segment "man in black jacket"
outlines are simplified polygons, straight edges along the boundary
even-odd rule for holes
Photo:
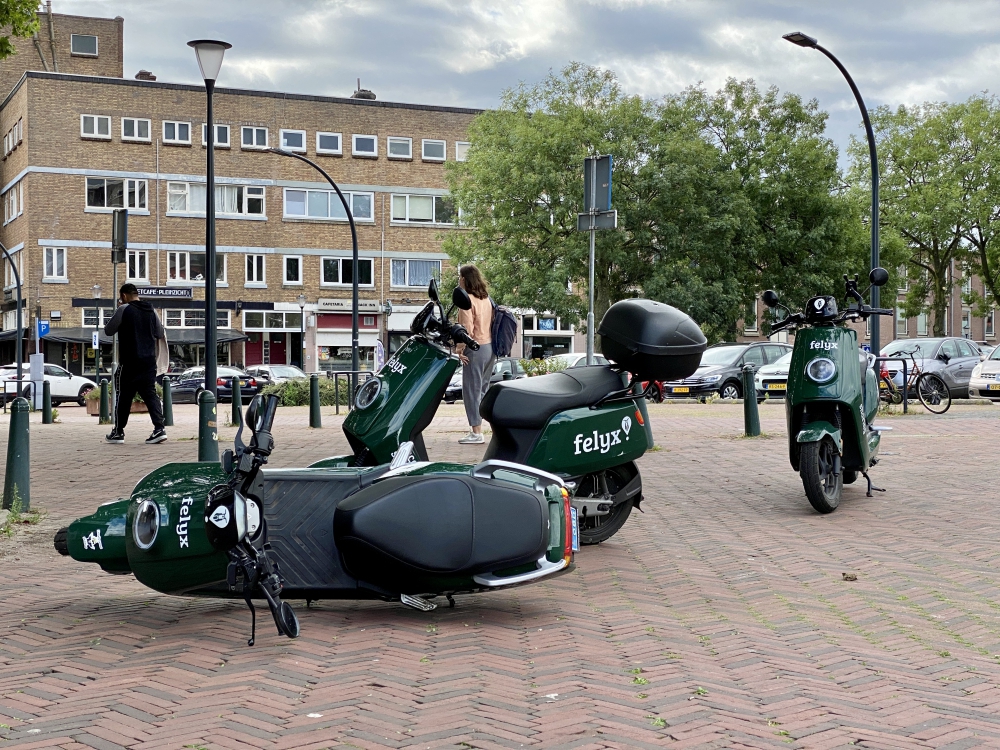
[[[120,288],[119,307],[104,329],[106,336],[118,335],[120,365],[115,374],[115,422],[111,433],[106,436],[107,443],[124,443],[124,430],[129,418],[131,406],[137,392],[146,405],[155,430],[145,442],[149,444],[159,443],[166,440],[161,402],[155,391],[157,348],[157,340],[166,336],[151,303],[140,300],[135,284],[127,283]]]

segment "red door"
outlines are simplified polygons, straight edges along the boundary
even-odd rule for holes
[[[268,335],[270,342],[270,360],[269,364],[287,364],[286,353],[286,334],[282,333],[269,333]]]
[[[245,345],[245,365],[247,366],[263,364],[263,337],[261,333],[248,333]]]

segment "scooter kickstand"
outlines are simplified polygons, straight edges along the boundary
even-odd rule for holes
[[[437,605],[421,597],[404,594],[400,594],[400,601],[405,605],[418,610],[426,612],[432,611],[437,608]]]
[[[870,498],[873,497],[872,491],[886,492],[885,488],[879,488],[874,485],[870,477],[867,472],[861,472],[867,481],[868,487],[866,496]]]
[[[455,609],[455,601],[452,595],[450,594],[446,594],[446,597],[449,604],[449,608]]]

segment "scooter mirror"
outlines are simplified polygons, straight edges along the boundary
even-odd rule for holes
[[[255,395],[246,409],[244,424],[250,429],[251,433],[255,433],[257,428],[257,416],[262,406],[262,403],[260,395]]]
[[[456,286],[453,291],[452,298],[452,304],[456,307],[462,310],[469,310],[472,306],[471,300],[467,292],[463,288]]]
[[[880,267],[876,267],[870,271],[869,280],[872,285],[878,287],[884,286],[889,281],[889,275],[886,269]]]
[[[432,278],[428,286],[428,296],[433,302],[440,303],[436,280]]]
[[[762,300],[767,307],[772,309],[777,307],[779,303],[779,299],[777,293],[772,290],[766,290],[762,295]]]

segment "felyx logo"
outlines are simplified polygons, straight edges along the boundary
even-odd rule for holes
[[[835,350],[839,347],[837,342],[831,342],[811,341],[809,349]]]
[[[606,433],[600,434],[595,430],[592,437],[588,437],[584,438],[582,434],[576,434],[574,441],[575,455],[598,451],[603,454],[608,452],[612,446],[621,443],[621,430],[616,430]]]
[[[407,366],[402,364],[397,358],[393,357],[385,363],[385,367],[394,372],[398,374],[402,374],[407,368]]]

